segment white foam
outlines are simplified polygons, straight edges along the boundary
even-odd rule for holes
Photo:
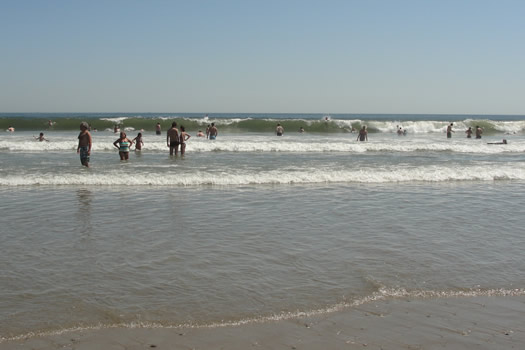
[[[225,137],[219,140],[211,141],[201,138],[193,137],[187,144],[187,152],[290,152],[294,153],[337,152],[359,153],[368,152],[443,152],[485,154],[510,153],[525,153],[525,140],[510,140],[508,145],[489,145],[485,141],[460,139],[449,142],[445,140],[412,139],[403,137],[396,137],[390,140],[385,140],[365,142],[356,142],[354,136],[350,137],[314,138],[299,138],[279,139],[266,136],[262,137]],[[69,151],[77,148],[77,141],[74,137],[69,139],[61,138],[51,138],[51,142],[41,142],[24,139],[8,139],[0,140],[0,150],[17,151],[43,152],[48,151]],[[113,144],[117,137],[113,134],[104,136],[98,135],[93,137],[93,152],[103,152],[115,150]],[[167,146],[164,138],[145,138],[145,144],[143,148],[143,154],[150,152],[166,152]]]
[[[358,169],[319,169],[303,168],[292,171],[282,170],[260,171],[253,170],[225,169],[219,172],[209,172],[200,170],[175,174],[169,173],[153,173],[148,170],[142,172],[138,170],[125,174],[117,169],[104,172],[93,169],[90,173],[80,174],[45,174],[33,173],[0,176],[0,186],[67,185],[110,186],[118,185],[127,186],[203,186],[207,185],[226,186],[277,184],[362,183],[393,183],[416,182],[484,181],[507,180],[525,180],[525,165],[521,163],[513,164],[502,164],[462,167],[458,166],[436,165],[413,167],[398,167],[370,168],[362,167]]]
[[[114,122],[112,123],[119,124],[123,122],[128,119],[133,118],[138,118],[136,117],[112,117],[108,118],[100,118],[100,120]]]

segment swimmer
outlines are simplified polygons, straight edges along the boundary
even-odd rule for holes
[[[464,132],[467,134],[467,138],[471,138],[471,137],[473,133],[473,131],[471,127],[470,127]]]
[[[211,123],[211,127],[209,129],[209,139],[211,140],[215,140],[218,135],[218,129],[216,128],[214,123]]]
[[[132,140],[132,143],[135,143],[135,151],[140,151],[144,143],[142,139],[142,133],[139,132],[137,136],[137,137]]]
[[[454,131],[452,130],[453,124],[452,122],[447,128],[447,138],[451,138],[452,134]]]
[[[177,155],[180,141],[178,128],[176,128],[177,124],[178,123],[174,122],[172,124],[172,128],[170,128],[167,132],[167,137],[166,142],[167,140],[167,145],[170,149],[170,156],[173,156],[173,154]]]
[[[209,139],[210,130],[211,126],[209,125],[207,125],[206,130],[206,138]]]
[[[127,136],[125,132],[120,132],[120,137],[113,144],[119,151],[120,160],[128,160],[129,158],[129,154],[130,148],[133,143],[133,141],[127,138]]]
[[[300,127],[299,131],[297,132],[301,133],[304,133],[305,131],[303,127]]]
[[[156,125],[156,135],[161,135],[161,125],[162,124],[158,123]]]
[[[195,136],[200,137],[205,137],[205,134],[201,131],[203,130],[199,130],[198,134]]]
[[[90,133],[88,129],[88,125],[85,121],[80,124],[80,129],[81,131],[78,137],[79,142],[78,143],[77,152],[80,156],[81,164],[84,166],[89,167],[90,155],[91,150],[92,146],[92,138]]]
[[[368,133],[366,129],[366,126],[362,126],[361,130],[359,132],[357,139],[359,141],[368,141],[367,133],[368,135]]]
[[[15,130],[15,128],[11,126],[9,126],[8,129],[5,130],[8,132],[14,132]]]
[[[35,137],[35,139],[41,142],[45,141],[48,142],[50,141],[44,137],[44,133],[41,132],[39,135],[39,137]]]
[[[476,139],[481,139],[482,137],[483,129],[481,127],[477,126],[476,127]]]
[[[280,124],[279,122],[276,127],[276,130],[275,131],[277,136],[282,136],[284,132],[284,129]]]
[[[185,132],[185,130],[184,126],[181,125],[180,130],[180,138],[181,156],[182,156],[185,154],[186,142],[191,136]]]

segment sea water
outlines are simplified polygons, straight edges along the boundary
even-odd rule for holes
[[[376,298],[403,296],[432,296],[524,294],[523,232],[525,176],[525,117],[468,118],[459,116],[363,116],[285,115],[226,115],[221,117],[84,115],[80,116],[28,115],[2,118],[11,125],[20,120],[32,126],[16,128],[15,133],[0,133],[0,338],[7,339],[83,327],[139,326],[212,326],[279,319],[302,314],[328,312]],[[142,129],[145,144],[141,152],[132,151],[128,162],[121,162],[112,143],[117,139],[110,124],[93,132],[92,168],[83,168],[76,153],[78,125],[83,118],[100,125],[108,120],[134,136]],[[186,157],[169,157],[165,136],[154,135],[155,123],[171,119],[191,125]],[[196,137],[196,132],[211,122],[219,124],[219,137],[214,141]],[[465,138],[464,125],[484,124],[485,132],[481,140]],[[369,142],[358,142],[351,128],[370,124]],[[456,126],[452,139],[447,139],[443,131],[452,119]],[[277,121],[285,127],[285,136],[277,137],[273,132]],[[33,137],[42,131],[49,142],[36,142]],[[408,130],[406,137],[395,134],[399,124]],[[486,144],[506,139],[509,144]],[[47,118],[57,123],[46,127]],[[296,132],[303,124],[307,133]]]

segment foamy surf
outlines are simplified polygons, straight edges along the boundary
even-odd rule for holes
[[[75,185],[98,186],[229,186],[283,184],[284,185],[303,184],[366,183],[371,184],[388,183],[478,181],[525,180],[525,167],[524,163],[516,164],[502,164],[466,167],[433,165],[414,167],[401,167],[391,166],[380,168],[363,167],[358,169],[312,169],[300,168],[280,170],[258,171],[227,169],[222,169],[219,173],[200,170],[189,172],[180,167],[178,171],[166,172],[166,165],[161,165],[162,172],[155,172],[155,167],[145,167],[141,165],[135,170],[128,168],[125,173],[121,169],[108,170],[93,170],[85,174],[73,173],[25,173],[14,175],[0,175],[0,186],[68,186]]]
[[[327,152],[340,153],[389,152],[411,153],[418,152],[439,152],[485,154],[510,153],[525,153],[525,141],[519,140],[510,140],[508,145],[497,145],[489,144],[484,140],[460,140],[454,143],[435,140],[407,139],[382,141],[358,142],[353,139],[343,139],[335,137],[331,140],[326,138],[301,140],[292,139],[278,140],[274,138],[262,137],[245,138],[234,137],[221,140],[211,141],[200,139],[192,139],[187,142],[187,152],[234,152],[243,153],[258,152],[267,153],[271,152],[294,153],[323,153]],[[76,151],[77,143],[73,140],[64,140],[60,138],[55,138],[48,142],[18,139],[0,140],[0,150],[17,152]],[[102,139],[94,136],[93,152],[105,152],[116,151],[113,143],[117,136],[107,136]],[[142,150],[143,155],[152,152],[168,152],[165,140],[160,140],[149,137],[150,139],[145,138],[145,144]]]

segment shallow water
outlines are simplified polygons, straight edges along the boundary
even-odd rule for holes
[[[215,141],[190,138],[186,158],[168,156],[164,138],[146,132],[143,152],[132,152],[129,162],[120,162],[112,144],[116,136],[109,132],[95,133],[91,169],[82,168],[77,156],[76,132],[58,131],[48,133],[49,144],[30,140],[31,132],[0,135],[0,243],[0,337],[7,338],[23,334],[90,326],[140,323],[144,325],[221,324],[246,320],[288,317],[299,312],[321,312],[369,298],[377,292],[386,297],[407,293],[424,293],[438,297],[463,293],[490,295],[493,291],[521,291],[525,290],[522,221],[525,213],[523,195],[525,187],[525,139],[519,135],[509,136],[509,145],[486,145],[499,135],[473,141],[458,137],[448,141],[442,134],[399,137],[393,134],[373,135],[368,143],[356,143],[354,135],[292,134],[280,138],[259,133],[223,134]]]
[[[480,288],[484,290],[524,288],[522,273],[525,263],[521,249],[525,242],[520,223],[523,216],[523,183],[497,183],[415,184],[405,185],[272,186],[215,188],[103,187],[49,187],[2,189],[2,254],[0,258],[2,289],[1,334],[17,334],[26,331],[65,328],[82,325],[146,322],[168,324],[209,323],[262,317],[279,313],[329,308],[338,303],[363,298],[382,288],[448,292]]]

